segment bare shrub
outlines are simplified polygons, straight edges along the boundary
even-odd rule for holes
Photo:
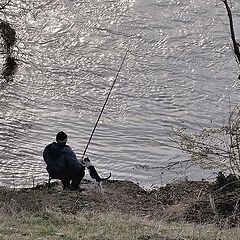
[[[225,126],[217,128],[203,128],[200,132],[196,133],[190,133],[185,129],[179,129],[173,130],[174,136],[171,137],[173,142],[176,144],[179,149],[186,153],[190,154],[190,161],[199,166],[203,169],[218,169],[224,172],[229,172],[235,175],[240,175],[240,109],[237,105],[230,114],[228,122]]]

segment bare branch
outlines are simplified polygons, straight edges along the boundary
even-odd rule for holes
[[[227,12],[229,20],[230,27],[231,37],[233,44],[234,52],[237,58],[239,65],[240,63],[240,56],[239,45],[236,40],[235,35],[234,26],[233,22],[232,13],[227,0],[222,0],[225,5]]]
[[[10,3],[12,0],[7,0],[9,1],[0,7],[0,11],[7,7]]]

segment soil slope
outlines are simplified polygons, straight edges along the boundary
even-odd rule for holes
[[[84,189],[82,192],[66,191],[62,191],[61,184],[53,183],[49,191],[45,185],[38,186],[34,188],[26,189],[12,190],[0,189],[0,201],[2,210],[9,212],[20,212],[24,211],[33,212],[49,209],[50,210],[59,211],[74,214],[82,211],[105,212],[110,212],[114,211],[144,217],[155,220],[176,221],[183,220],[202,223],[205,222],[227,222],[232,224],[238,222],[239,216],[238,205],[239,187],[228,189],[223,187],[221,188],[216,187],[216,184],[203,181],[192,181],[169,184],[161,188],[150,190],[144,190],[135,183],[128,181],[107,181],[103,183],[102,190],[100,190],[90,181],[84,180],[80,186]]]

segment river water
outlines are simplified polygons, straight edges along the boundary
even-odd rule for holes
[[[2,82],[0,93],[0,184],[12,187],[25,187],[46,181],[47,176],[42,156],[43,147],[55,140],[56,133],[61,130],[65,131],[69,137],[68,143],[80,158],[84,150],[94,125],[126,51],[129,51],[114,88],[89,147],[87,154],[103,177],[111,171],[113,179],[128,179],[146,187],[157,185],[187,176],[192,179],[205,177],[206,173],[194,168],[177,175],[167,171],[162,174],[158,167],[165,166],[170,161],[187,158],[178,150],[173,148],[169,136],[173,127],[185,127],[193,131],[210,124],[216,126],[224,123],[231,104],[237,103],[239,91],[239,69],[235,61],[229,34],[228,20],[222,0],[46,0],[27,2],[14,0],[11,5],[1,17],[6,20],[16,29],[18,40],[15,52],[19,61],[19,67],[13,82],[6,84]],[[233,1],[232,7],[236,26],[240,25],[240,2]],[[236,28],[236,35],[240,37],[240,30]],[[145,169],[145,164],[151,169]]]

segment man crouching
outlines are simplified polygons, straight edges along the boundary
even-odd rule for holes
[[[67,189],[75,191],[80,190],[79,185],[85,174],[85,166],[80,163],[77,158],[70,146],[66,145],[67,141],[67,134],[61,131],[57,133],[56,137],[56,141],[46,146],[43,153],[43,158],[47,165],[47,170],[49,174],[52,179],[60,179],[63,185],[63,190],[67,190]]]

